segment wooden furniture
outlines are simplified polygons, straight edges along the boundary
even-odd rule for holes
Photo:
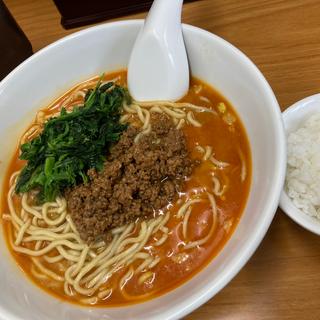
[[[32,55],[32,49],[31,44],[26,37],[6,7],[2,0],[0,0],[0,35],[1,33],[0,48],[1,55],[0,64],[0,81],[12,70],[19,64],[31,55]]]
[[[84,0],[80,1],[76,0],[53,0],[59,11],[62,16],[61,23],[65,29],[81,26],[90,23],[103,21],[103,20],[112,18],[143,11],[149,9],[152,3],[152,0],[119,0],[115,1],[95,0]],[[196,1],[194,0],[185,0],[185,2],[192,1]]]
[[[296,101],[320,91],[320,0],[200,0],[184,5],[183,21],[208,30],[228,40],[249,56],[264,74],[274,91],[283,110]],[[320,283],[318,277],[320,266],[320,237],[306,231],[294,223],[279,209],[265,238],[252,258],[234,279],[217,296],[185,318],[189,320],[206,320],[210,319],[233,320],[287,320],[320,319]],[[32,44],[34,52],[56,40],[77,30],[64,30],[60,24],[60,17],[51,0],[4,0]],[[122,18],[142,18],[146,14],[137,14]]]

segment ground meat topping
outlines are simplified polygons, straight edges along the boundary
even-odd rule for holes
[[[76,227],[84,241],[91,242],[106,236],[112,228],[122,226],[139,218],[145,219],[151,217],[176,199],[186,177],[190,175],[195,164],[190,158],[187,150],[185,137],[182,131],[175,129],[174,125],[170,119],[162,114],[152,118],[152,130],[150,134],[143,135],[136,144],[133,140],[140,131],[132,125],[123,133],[119,141],[110,151],[102,171],[89,170],[88,174],[91,181],[86,184],[77,186],[66,192],[68,208]]]

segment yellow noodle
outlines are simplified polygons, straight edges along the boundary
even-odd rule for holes
[[[143,131],[147,130],[147,129],[150,125],[150,112],[147,110],[143,109],[143,113],[145,113],[145,116],[143,125],[141,130]]]
[[[149,271],[144,273],[139,277],[138,282],[139,286],[140,285],[147,281],[149,279],[153,277],[154,277],[155,274],[153,272]]]
[[[137,104],[138,104],[142,107],[147,107],[149,108],[155,106],[164,106],[169,107],[173,109],[178,108],[182,108],[194,110],[198,112],[204,112],[215,113],[213,110],[208,108],[204,107],[197,106],[193,104],[185,102],[178,102],[164,101],[160,100],[162,101],[149,101],[139,102],[135,101],[132,103]]]
[[[31,223],[31,222],[30,218],[25,224],[21,226],[20,231],[19,229],[18,234],[16,238],[15,243],[16,246],[20,245],[21,241],[22,242],[25,231],[28,229]]]
[[[164,233],[161,238],[154,243],[152,244],[155,246],[160,246],[168,239],[168,235],[165,233]]]
[[[69,233],[70,231],[73,232],[73,230],[71,230],[71,228],[70,224],[66,224],[64,228],[63,229],[62,233],[65,234]],[[75,234],[76,238],[80,238],[78,234],[76,232]]]
[[[241,163],[241,181],[243,182],[246,178],[247,172],[245,158],[243,153],[241,149],[239,148],[238,150],[239,156]]]
[[[102,291],[97,294],[99,295],[97,295],[99,299],[104,300],[108,299],[112,294],[113,290],[112,289],[108,289],[103,291]]]
[[[221,189],[220,187],[221,187],[219,179],[217,177],[213,176],[212,178],[213,184],[214,185],[213,188],[213,193],[216,197],[217,196],[221,197],[224,193],[226,188],[225,187],[224,185]]]
[[[125,288],[124,287],[121,291],[122,296],[127,300],[129,301],[133,300],[137,301],[140,300],[146,300],[153,296],[154,294],[154,292],[142,294],[140,295],[131,295],[126,292]]]
[[[23,221],[18,217],[15,209],[13,203],[12,198],[14,191],[15,186],[13,185],[12,185],[8,192],[7,199],[8,204],[10,213],[12,217],[16,224],[20,227],[23,225]]]
[[[217,160],[213,155],[210,158],[210,160],[213,164],[217,166],[217,167],[224,168],[230,165],[228,164],[230,163],[228,163],[221,161]]]
[[[137,268],[135,271],[135,273],[138,273],[144,271],[144,269],[148,267],[148,265],[150,265],[152,263],[153,259],[150,255],[149,258],[145,259]]]
[[[131,106],[133,105],[129,106],[125,103],[124,103],[123,107],[125,112],[130,114],[134,114],[137,113],[136,109]]]
[[[180,130],[183,126],[185,123],[185,119],[180,119],[176,127],[177,130]]]
[[[43,273],[36,270],[35,264],[32,264],[30,270],[31,274],[37,278],[42,281],[44,280],[48,280],[48,276],[47,276]]]
[[[108,268],[115,263],[119,264],[117,265],[121,265],[126,262],[125,261],[130,259],[132,255],[137,249],[139,245],[140,244],[136,243],[133,245],[128,249],[114,256],[103,263],[93,274],[94,275],[99,275],[99,279],[103,279],[104,274],[108,273]],[[76,282],[79,282],[81,278],[80,278],[78,273],[77,279],[76,277]],[[88,285],[90,287],[91,287],[93,283],[91,279]]]
[[[108,83],[113,82],[114,83],[118,83],[120,80],[120,76],[118,76],[112,79],[108,80],[106,80],[101,82],[101,86]]]
[[[195,247],[200,246],[206,243],[212,236],[215,231],[217,223],[217,210],[215,200],[212,194],[208,193],[207,194],[211,206],[212,212],[212,224],[210,229],[207,235],[203,238],[199,240],[193,241],[188,243],[183,247],[186,249],[190,249]]]
[[[145,129],[147,130],[142,131],[136,135],[135,139],[134,137],[134,142],[137,143],[143,134],[144,135],[145,135],[151,132],[151,125],[149,124],[147,128]]]
[[[43,258],[46,262],[51,263],[55,263],[60,261],[64,259],[64,257],[60,254],[59,254],[56,256],[50,257],[46,255],[43,256]]]
[[[43,241],[41,240],[37,240],[34,248],[36,249],[34,250],[40,250],[41,246],[43,245]],[[25,239],[24,240],[25,242]]]
[[[44,123],[45,121],[45,113],[41,110],[37,113],[36,118],[36,122],[39,123]]]
[[[125,123],[130,117],[132,115],[128,114],[124,114],[126,115],[121,116],[120,121],[121,123]]]
[[[161,226],[159,229],[164,233],[168,234],[169,232],[169,228],[164,226]],[[167,214],[168,216],[169,218],[169,214]],[[162,221],[161,224],[163,223]]]
[[[79,260],[79,256],[72,254],[72,251],[71,253],[64,249],[63,246],[59,245],[57,246],[56,247],[56,248],[61,255],[67,260],[69,261],[78,262]],[[84,248],[84,245],[83,246]]]
[[[89,298],[84,298],[80,300],[83,304],[89,304],[94,305],[98,302],[98,298],[96,297],[91,297]]]
[[[38,226],[38,218],[34,216],[32,219],[32,225],[34,226]],[[32,228],[29,229],[31,229],[30,231],[31,233]]]
[[[202,126],[201,123],[194,119],[193,113],[190,110],[187,114],[187,119],[189,123],[196,127],[200,127]]]
[[[66,205],[66,200],[64,205],[65,206],[58,209],[57,213],[61,213],[60,214],[57,219],[51,219],[48,217],[48,213],[49,207],[53,204],[49,203],[45,203],[42,208],[42,217],[45,222],[50,226],[55,226],[63,222],[65,219],[67,212],[65,209]]]
[[[74,296],[74,293],[72,289],[71,288],[71,287],[68,282],[65,281],[64,284],[64,292],[69,296]]]
[[[123,288],[130,279],[131,279],[134,274],[134,272],[132,268],[129,268],[128,272],[122,277],[119,283],[119,286],[122,291]]]
[[[132,104],[131,107],[135,109],[138,116],[141,122],[143,123],[145,122],[145,118],[143,114],[142,110],[139,105],[135,104]]]
[[[201,153],[205,153],[205,150],[202,146],[198,145],[194,148],[199,152]]]
[[[78,91],[73,95],[74,99],[77,99],[79,97],[83,99],[85,98],[86,92],[84,90],[80,90]]]
[[[72,220],[70,215],[68,214],[65,216],[66,220],[70,226],[71,230],[77,235],[79,235],[79,234]]]
[[[42,129],[40,125],[39,124],[35,124],[23,135],[20,141],[20,143],[21,145],[32,139],[33,137],[38,135]]]
[[[191,204],[202,202],[202,200],[200,199],[189,199],[188,201],[184,203],[185,204],[181,206],[177,213],[177,218],[181,218],[186,212],[189,206],[193,205]]]
[[[149,265],[148,268],[151,269],[155,267],[161,260],[161,258],[160,257],[156,257]]]
[[[31,258],[32,261],[36,266],[39,270],[40,271],[45,275],[46,275],[51,278],[57,281],[62,282],[64,281],[64,277],[62,277],[54,272],[50,270],[43,266],[37,258]]]
[[[166,233],[168,232],[168,229],[163,229],[165,224],[167,223],[170,217],[170,215],[168,211],[165,215],[161,214],[157,219],[157,220],[159,223],[159,224],[155,226],[153,233],[156,233],[158,230],[167,230]],[[166,231],[162,231],[164,232]]]
[[[203,101],[207,103],[211,103],[211,102],[208,98],[204,96],[200,96],[199,98],[202,102]]]
[[[162,109],[158,106],[153,106],[152,108],[151,106],[150,112],[163,113],[163,109]]]
[[[191,206],[189,206],[184,216],[182,227],[183,232],[182,233],[185,240],[187,237],[188,221],[192,210]]]
[[[91,261],[85,266],[82,269],[78,275],[77,276],[79,282],[81,278],[82,278],[90,271],[96,267],[103,258],[109,259],[110,255],[111,257],[116,248],[115,247],[115,243],[116,243],[118,239],[117,236],[115,236],[109,246],[101,253],[95,258]],[[89,278],[85,280],[91,280],[94,276],[94,274],[91,274]]]
[[[75,268],[74,268],[72,273],[71,276],[73,277],[77,275],[83,266],[85,262],[89,249],[90,248],[86,245],[82,251],[78,261]]]
[[[170,109],[167,107],[163,106],[162,109],[165,113],[174,118],[179,119],[184,119],[186,115],[185,115],[184,111],[181,115],[181,112],[174,111]]]
[[[111,234],[114,235],[121,233],[129,226],[127,225],[128,226],[123,226],[115,228],[111,231]],[[131,226],[133,225],[131,224],[130,224]]]
[[[24,223],[26,223],[27,219],[28,221],[28,216],[27,212],[23,209],[21,211],[21,218]]]
[[[99,274],[100,272],[105,270],[109,267],[116,263],[121,266],[125,261],[130,259],[134,252],[135,253],[136,252],[139,245],[140,244],[136,243],[124,251],[106,260],[93,274]],[[76,280],[78,281],[80,280],[79,275],[78,275]]]
[[[212,156],[212,147],[210,146],[205,146],[205,152],[203,156],[203,160],[206,161]]]
[[[144,252],[139,252],[135,254],[134,257],[136,259],[146,259],[150,257],[150,255],[148,253]]]

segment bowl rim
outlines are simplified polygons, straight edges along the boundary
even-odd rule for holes
[[[281,194],[280,201],[280,207],[285,214],[295,222],[302,227],[307,230],[317,235],[320,235],[320,222],[316,217],[309,216],[294,205],[292,200],[288,195],[284,187]],[[290,132],[289,126],[295,121],[302,122],[307,115],[310,117],[311,114],[314,114],[314,111],[306,110],[310,104],[317,103],[320,107],[320,93],[318,93],[313,95],[306,97],[296,102],[286,109],[282,114],[285,127],[286,135]],[[302,114],[301,111],[303,108],[306,114]]]
[[[209,39],[211,38],[225,46],[238,57],[255,76],[256,80],[260,82],[264,89],[268,98],[274,121],[274,127],[279,141],[276,145],[277,163],[272,183],[273,187],[263,208],[263,218],[260,225],[257,225],[250,237],[250,241],[243,249],[236,262],[228,267],[222,274],[213,288],[209,280],[207,285],[203,286],[196,296],[191,296],[179,305],[179,309],[171,310],[160,319],[178,319],[183,317],[193,311],[206,302],[225,287],[235,276],[248,261],[258,247],[265,235],[272,221],[279,203],[280,195],[284,184],[286,164],[286,148],[284,128],[280,108],[276,98],[269,84],[257,66],[241,51],[229,42],[218,36],[206,30],[187,24],[183,24],[183,32],[192,32],[201,33]],[[19,65],[4,78],[0,83],[0,93],[8,84],[12,78],[24,68],[24,66],[37,59],[43,54],[55,47],[63,46],[65,42],[83,35],[105,27],[106,25],[119,26],[142,25],[144,20],[140,19],[134,19],[103,23],[96,26],[89,27],[66,36],[56,41],[41,49]],[[15,320],[22,320],[21,318],[14,316],[0,304],[0,319],[2,316]]]

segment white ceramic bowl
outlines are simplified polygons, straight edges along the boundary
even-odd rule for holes
[[[305,121],[311,116],[316,113],[320,113],[320,94],[315,94],[297,102],[283,112],[283,117],[285,129],[287,135],[292,132],[296,131],[301,125]],[[291,218],[297,223],[304,228],[316,234],[320,235],[320,220],[309,216],[297,208],[289,197],[284,189],[283,189],[280,200],[280,206],[283,211]]]
[[[63,302],[52,297],[31,283],[18,268],[9,253],[1,232],[0,237],[0,319],[60,320],[145,319],[178,319],[195,309],[215,295],[219,291],[232,279],[249,259],[263,238],[273,218],[284,182],[286,160],[285,137],[280,110],[273,92],[265,79],[252,62],[240,51],[224,40],[210,33],[192,26],[184,25],[183,30],[192,74],[204,80],[224,94],[236,109],[246,128],[250,142],[253,164],[253,180],[248,202],[240,222],[233,235],[221,252],[210,264],[188,282],[165,295],[147,302],[126,307],[99,309],[81,307]],[[74,34],[58,41],[40,51],[19,66],[0,83],[0,134],[2,141],[0,151],[0,179],[3,180],[5,169],[16,145],[18,137],[32,120],[37,109],[46,105],[74,85],[92,76],[126,67],[132,46],[143,21],[125,21],[100,25]]]

